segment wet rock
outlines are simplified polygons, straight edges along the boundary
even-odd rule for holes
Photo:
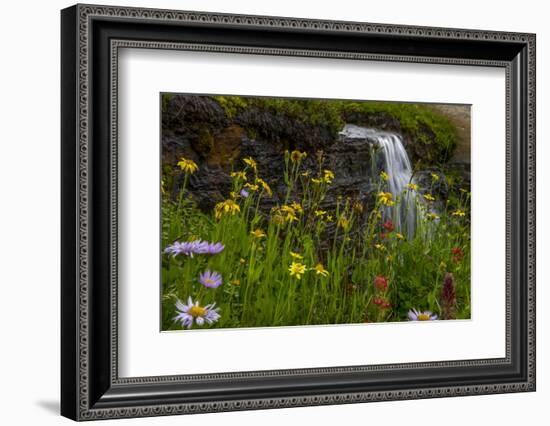
[[[449,187],[445,175],[438,169],[433,168],[417,171],[413,176],[413,181],[419,186],[418,193],[423,196],[428,194],[434,197],[436,201],[430,204],[430,210],[436,212],[440,212],[444,210],[445,206],[445,201],[447,200],[449,192]],[[432,177],[437,175],[437,178]]]

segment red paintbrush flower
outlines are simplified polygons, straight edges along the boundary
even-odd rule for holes
[[[440,302],[442,310],[442,319],[456,319],[456,286],[453,274],[451,273],[446,273],[444,277],[443,284],[441,290],[440,298]]]
[[[464,253],[461,247],[455,247],[451,249],[452,255],[453,253],[452,260],[453,262],[457,263],[461,261],[464,256]]]
[[[382,224],[382,227],[388,232],[393,232],[394,230],[394,225],[392,221],[391,220],[387,220],[386,222]]]
[[[376,276],[374,279],[374,287],[379,291],[384,291],[387,289],[388,285],[388,279],[383,276]]]
[[[392,307],[391,306],[390,302],[383,298],[378,297],[374,297],[373,299],[373,303],[378,306],[382,309],[386,309],[390,307]]]
[[[374,304],[379,306],[383,304],[384,302],[385,301],[381,298],[379,297],[375,297],[374,296],[373,301]]]

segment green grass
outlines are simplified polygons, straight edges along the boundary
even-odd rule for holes
[[[366,212],[363,206],[352,199],[340,198],[334,211],[321,212],[320,206],[332,181],[331,175],[325,172],[321,161],[319,169],[306,176],[300,159],[287,153],[283,170],[287,191],[284,203],[268,212],[260,210],[260,199],[269,196],[268,190],[260,184],[253,163],[241,165],[247,180],[234,176],[232,193],[226,196],[234,210],[216,215],[216,209],[204,213],[196,207],[184,183],[176,200],[170,198],[166,189],[162,203],[162,249],[173,243],[199,239],[224,243],[225,249],[217,255],[172,256],[163,253],[162,272],[162,330],[182,329],[181,325],[174,322],[176,301],[199,300],[201,307],[215,302],[221,316],[218,322],[203,328],[253,327],[400,321],[406,320],[408,309],[416,308],[441,314],[441,288],[444,275],[449,272],[454,275],[456,286],[456,318],[470,318],[470,255],[468,193],[464,192],[451,208],[449,203],[436,224],[427,214],[419,215],[415,237],[410,240],[400,237],[396,230],[387,233],[382,226],[388,218],[382,217],[383,201],[379,196],[374,210]],[[224,283],[217,288],[206,288],[199,283],[199,274],[207,269],[221,273]],[[288,271],[293,262],[306,266],[299,279]],[[377,275],[387,279],[387,289],[375,289],[374,282]],[[259,186],[255,191],[249,187],[249,197],[237,195],[246,183]],[[317,273],[315,266],[320,264],[329,273],[325,276]],[[457,209],[465,211],[465,216],[452,216]],[[386,191],[382,178],[379,183],[379,192]],[[427,204],[419,199],[419,209],[427,209]],[[460,256],[453,252],[453,248],[461,248]],[[251,233],[259,229],[257,237]]]

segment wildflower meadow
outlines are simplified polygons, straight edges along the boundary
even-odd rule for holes
[[[452,202],[446,200],[438,211],[431,207],[440,200],[428,189],[422,193],[412,177],[399,194],[390,192],[391,170],[377,171],[374,181],[373,203],[369,205],[350,196],[337,196],[335,207],[329,210],[323,207],[325,198],[339,172],[326,166],[322,153],[287,149],[279,154],[285,158],[280,173],[284,180],[285,194],[267,209],[265,201],[273,196],[272,183],[262,176],[255,158],[245,157],[234,160],[231,165],[231,189],[209,209],[199,208],[187,185],[200,166],[189,158],[181,157],[169,173],[179,179],[162,177],[162,330],[343,324],[400,321],[432,321],[470,318],[470,192],[461,189]],[[406,227],[411,225],[400,219],[410,207],[416,209],[414,232]],[[315,167],[305,167],[305,158],[315,157]],[[441,176],[432,172],[432,184]]]

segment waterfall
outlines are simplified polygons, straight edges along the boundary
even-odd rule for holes
[[[391,219],[396,230],[407,235],[407,238],[412,239],[415,231],[417,210],[416,201],[416,192],[408,189],[406,185],[412,182],[412,167],[400,135],[394,133],[381,131],[349,124],[339,133],[349,142],[362,140],[367,141],[379,148],[375,160],[376,167],[374,179],[383,171],[390,177],[383,185],[383,190],[392,194],[394,202],[398,196],[400,201],[393,206],[384,208],[384,219]]]

